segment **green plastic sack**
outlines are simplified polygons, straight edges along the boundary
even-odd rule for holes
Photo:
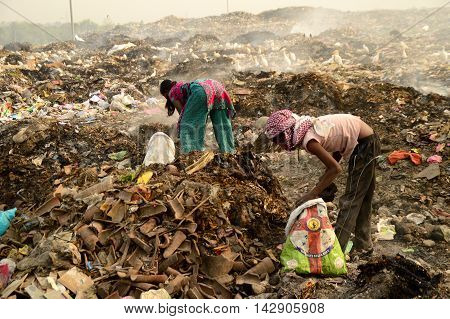
[[[321,198],[304,203],[291,213],[286,229],[287,238],[281,254],[281,261],[285,271],[294,271],[300,274],[318,274],[332,276],[337,276],[347,274],[347,269],[344,255],[327,214],[327,208],[325,203]]]

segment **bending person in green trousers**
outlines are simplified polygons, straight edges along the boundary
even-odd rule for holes
[[[208,114],[211,118],[216,139],[218,143],[220,151],[224,153],[233,153],[235,149],[231,120],[235,113],[235,111],[229,95],[222,84],[217,81],[210,79],[192,81],[190,82],[177,82],[169,80],[164,80],[160,86],[160,92],[167,100],[166,107],[169,116],[173,115],[176,109],[180,115],[178,126],[182,154],[194,151],[200,151],[204,150],[204,141]]]

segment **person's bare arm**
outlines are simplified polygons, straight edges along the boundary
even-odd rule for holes
[[[179,114],[181,114],[182,109],[182,105],[180,101],[176,100],[173,103],[175,107]]]
[[[306,146],[309,152],[317,156],[323,163],[327,167],[325,172],[315,187],[309,192],[300,199],[299,202],[303,203],[309,200],[317,198],[321,192],[329,186],[333,181],[342,171],[342,167],[331,154],[326,151],[316,140],[310,140]]]
[[[338,164],[342,158],[342,156],[340,152],[334,152],[333,154],[332,152],[332,156],[336,161]],[[319,178],[319,182],[322,181],[326,174],[326,172]]]

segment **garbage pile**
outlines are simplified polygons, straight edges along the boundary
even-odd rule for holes
[[[319,72],[331,77],[338,82],[361,84],[358,79],[372,80],[412,86],[421,92],[448,95],[448,53],[445,48],[449,44],[444,33],[448,8],[434,16],[433,22],[400,36],[394,30],[403,28],[404,21],[400,21],[395,14],[361,13],[344,13],[332,10],[301,7],[271,11],[255,15],[240,13],[197,19],[181,19],[170,17],[148,25],[133,24],[116,28],[101,34],[83,35],[87,42],[70,42],[54,43],[41,47],[10,45],[4,46],[14,51],[0,50],[0,89],[3,95],[0,101],[0,122],[37,116],[41,117],[61,115],[63,119],[75,117],[89,118],[100,117],[107,111],[129,112],[140,106],[146,106],[147,97],[158,95],[157,86],[162,79],[169,77],[179,80],[210,77],[227,82],[233,81],[233,72],[250,72],[254,73],[279,71],[296,73]],[[313,21],[325,19],[331,23],[313,35],[305,27],[318,25]],[[409,21],[420,15],[421,10],[412,10],[401,13]],[[173,30],[189,28],[194,34]],[[267,23],[271,24],[271,31],[266,30]]]
[[[173,297],[200,298],[224,298],[245,297],[270,291],[269,277],[275,270],[277,260],[271,247],[276,241],[277,230],[282,234],[283,221],[288,211],[278,183],[260,160],[251,153],[223,156],[207,153],[178,159],[172,166],[155,165],[126,171],[105,168],[97,175],[98,181],[79,186],[72,180],[76,175],[76,171],[66,171],[66,175],[41,206],[23,210],[17,215],[8,231],[1,239],[0,259],[14,265],[12,280],[1,293],[2,299],[14,295],[18,298],[120,298],[127,297],[140,298],[142,293],[162,289]]]
[[[448,97],[432,94],[425,95],[410,87],[404,87],[376,80],[371,81],[354,71],[346,71],[345,76],[320,72],[310,72],[297,74],[266,72],[262,72],[258,74],[246,73],[236,74],[230,89],[235,98],[234,102],[240,114],[246,117],[257,118],[270,115],[274,110],[287,108],[299,114],[305,114],[313,116],[319,116],[331,113],[351,113],[360,116],[377,131],[383,143],[397,147],[398,140],[406,143],[410,149],[418,146],[430,156],[440,153],[447,137],[449,128],[447,122],[450,115],[448,108],[450,101]]]
[[[123,151],[127,152],[127,162],[117,162],[125,167],[132,165],[137,165],[137,159],[144,156],[144,147],[141,147],[137,138],[131,138],[126,130],[111,126],[106,121],[87,124],[83,121],[67,123],[54,120],[32,119],[25,121],[7,123],[0,128],[1,141],[0,146],[1,157],[0,162],[0,186],[2,190],[0,197],[0,203],[12,206],[19,200],[23,202],[41,204],[53,187],[59,185],[68,172],[79,179],[80,186],[96,177],[94,171],[101,171],[101,165],[106,161],[110,161],[108,155]]]
[[[106,52],[100,55],[90,51],[86,53],[83,49],[64,51],[21,52],[11,53],[7,51],[0,52],[0,69],[2,73],[0,80],[0,88],[3,94],[0,104],[0,121],[4,122],[14,120],[32,117],[57,117],[61,120],[69,120],[75,117],[87,119],[102,117],[105,112],[132,112],[137,106],[147,105],[145,96],[148,96],[148,86],[145,82],[153,77],[147,74],[153,63],[149,57],[148,61],[142,54],[150,54],[143,46],[139,55],[129,48],[128,54],[134,57],[129,59],[122,56],[108,55]],[[21,60],[12,64],[8,62],[13,54]],[[137,77],[141,81],[134,81]]]
[[[54,43],[45,46],[7,45],[0,52],[0,230],[6,234],[0,236],[0,296],[4,298],[131,298],[172,297],[203,298],[392,297],[395,290],[403,297],[449,296],[434,271],[448,263],[449,221],[449,85],[446,32],[448,8],[400,37],[398,32],[426,14],[423,9],[398,12],[342,12],[324,9],[290,8],[253,15],[242,13],[196,19],[170,17],[154,23],[120,26],[101,34],[81,35],[87,41]],[[314,116],[336,113],[353,113],[373,127],[382,141],[382,155],[378,160],[377,190],[374,198],[373,237],[375,241],[375,259],[348,262],[349,278],[307,278],[279,272],[278,261],[286,218],[294,202],[313,186],[322,173],[322,166],[304,152],[281,152],[261,134],[269,113],[284,108]],[[239,153],[231,157],[208,153],[179,157],[171,147],[170,165],[149,164],[153,158],[146,158],[146,147],[155,132],[164,132],[178,143],[174,129],[177,117],[168,118],[158,84],[165,78],[182,81],[208,77],[223,81],[238,111],[232,125]],[[331,221],[337,216],[337,199],[345,186],[345,173],[336,182],[339,192],[327,198]],[[400,252],[423,265],[416,268],[403,259],[390,258]],[[389,289],[368,289],[382,277],[389,281]],[[410,281],[399,275],[409,266],[417,276]],[[215,149],[211,130],[206,135],[206,149]],[[420,286],[420,282],[434,280],[430,287]],[[356,278],[365,269],[370,276]],[[330,21],[324,26],[316,21]]]

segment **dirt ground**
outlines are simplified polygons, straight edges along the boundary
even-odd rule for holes
[[[289,154],[277,154],[269,157],[270,165],[275,175],[280,181],[285,196],[289,199],[295,199],[312,187],[323,172],[322,163],[308,154],[303,154],[299,160],[297,152]],[[380,292],[379,288],[390,284],[386,278],[371,284],[375,286],[367,292],[360,288],[361,283],[357,278],[361,273],[357,266],[366,265],[367,259],[348,263],[349,269],[348,279],[343,280],[314,278],[315,290],[309,296],[313,298],[402,298],[421,297],[420,294],[414,295],[405,291],[394,293],[394,287],[392,290],[386,289]],[[399,238],[390,241],[376,240],[374,244],[374,252],[372,258],[376,259],[386,255],[392,258],[399,255],[418,261],[435,269],[442,269],[442,265],[448,262],[448,246],[447,242],[441,242],[431,248],[423,247],[421,238],[408,241]],[[418,204],[414,201],[400,200],[391,189],[395,188],[399,189],[404,182],[396,181],[388,184],[382,181],[389,180],[389,171],[378,169],[377,187],[374,200],[374,221],[378,220],[377,212],[380,207],[390,205],[392,210],[411,209]],[[282,289],[287,296],[302,296],[303,287],[297,284],[304,283],[305,279],[290,275],[289,279],[294,282],[287,288]],[[448,296],[449,290],[448,274],[446,274],[445,284],[439,288],[443,290],[432,289],[431,295],[438,296]],[[338,178],[336,183],[339,190],[337,197],[341,195],[345,186],[347,171]],[[399,280],[408,282],[414,278],[413,274],[407,272],[399,274]],[[372,234],[376,238],[376,225],[373,221]],[[338,204],[338,197],[333,203]],[[302,287],[300,291],[297,291],[298,287]]]

